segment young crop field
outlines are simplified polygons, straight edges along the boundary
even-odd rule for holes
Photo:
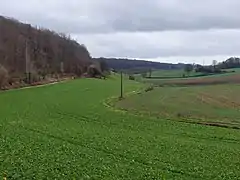
[[[178,69],[176,70],[157,70],[152,72],[152,77],[167,78],[182,78],[184,73],[186,76],[186,71],[185,73],[183,69]],[[202,73],[191,72],[190,71],[189,76],[194,76],[202,74]]]
[[[130,109],[135,112],[140,113],[148,114],[164,118],[169,118],[180,121],[194,122],[219,126],[224,126],[236,128],[240,128],[240,98],[239,93],[240,89],[240,85],[236,84],[229,85],[215,85],[209,86],[167,87],[162,87],[156,88],[152,91],[145,93],[135,95],[117,103],[117,107],[122,107],[126,109]]]
[[[168,120],[164,116],[163,118],[138,115],[108,107],[104,103],[108,99],[119,94],[119,78],[110,78],[107,80],[85,79],[71,81],[43,87],[9,91],[0,93],[0,173],[7,179],[110,179],[190,179],[240,179],[240,158],[239,154],[240,144],[240,130],[214,127]],[[192,102],[192,98],[185,94],[183,89],[168,89],[170,99],[165,90],[159,90],[146,93],[146,98],[141,95],[131,95],[120,103],[134,101],[133,107],[138,108],[139,104],[143,103],[142,98],[145,98],[145,104],[151,105],[151,109],[158,106],[160,101],[165,102],[172,111],[185,107],[189,108],[190,104],[185,104],[188,99]],[[132,81],[124,80],[125,94],[139,89],[143,85]],[[220,105],[208,99],[208,94],[211,90],[205,90],[201,97],[210,103],[202,102],[210,108],[212,103],[217,109]],[[234,97],[234,90],[222,90],[222,96],[230,94],[236,102],[239,97]],[[238,116],[236,110],[231,110],[230,103],[225,115],[234,113]],[[179,99],[174,95],[174,91],[180,93],[187,98]],[[196,90],[188,90],[191,95]],[[220,119],[225,114],[219,114]],[[167,97],[172,103],[167,102]],[[234,87],[236,91],[240,87]],[[207,112],[212,111],[205,108]]]
[[[180,69],[181,70],[157,70],[152,72],[152,77],[182,77],[184,73],[184,70]]]

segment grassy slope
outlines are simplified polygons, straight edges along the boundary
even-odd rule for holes
[[[175,119],[184,118],[184,120],[202,122],[210,122],[214,123],[225,124],[234,127],[240,127],[240,116],[239,112],[240,104],[240,100],[239,96],[240,86],[236,84],[226,85],[199,86],[191,87],[192,86],[184,87],[167,87],[157,88],[150,92],[132,96],[123,101],[118,102],[118,106],[137,111],[145,112],[144,114],[156,115],[160,117],[171,118]]]
[[[7,174],[10,179],[55,179],[101,179],[158,179],[163,176],[167,179],[237,179],[240,175],[240,158],[239,154],[240,142],[240,131],[234,130],[168,121],[160,119],[140,117],[112,111],[101,104],[103,100],[118,93],[119,81],[113,80],[94,80],[84,79],[45,87],[5,92],[0,94],[0,153],[0,172]],[[131,91],[141,85],[125,83],[125,91]]]

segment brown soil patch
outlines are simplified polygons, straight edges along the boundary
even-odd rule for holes
[[[238,75],[226,76],[216,77],[198,78],[194,78],[184,79],[174,80],[164,81],[160,82],[163,84],[170,85],[210,85],[219,84],[236,83],[240,83],[240,74],[236,74]]]
[[[213,96],[209,94],[205,93],[200,93],[197,98],[203,102],[204,103],[213,105],[213,104],[219,107],[234,108],[239,109],[240,107],[240,103],[230,100],[226,97],[222,96]]]

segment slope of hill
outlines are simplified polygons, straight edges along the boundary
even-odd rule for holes
[[[0,16],[0,63],[7,69],[10,76],[18,77],[23,76],[26,70],[32,73],[43,74],[58,74],[61,70],[62,65],[65,73],[78,73],[84,71],[89,63],[91,62],[91,58],[89,53],[85,46],[79,44],[66,35],[54,32],[46,29],[33,27],[28,24],[24,24],[16,20]],[[26,50],[29,57],[29,61],[26,61]]]
[[[100,57],[102,58],[93,58],[96,60],[101,61],[105,61],[108,65],[109,67],[114,69],[117,70],[121,70],[138,69],[167,69],[165,70],[174,69],[182,69],[184,68],[184,64],[176,64],[166,63],[154,62],[143,60],[122,59],[114,58],[104,58]]]
[[[178,117],[173,119],[135,115],[131,113],[122,113],[115,109],[106,108],[102,103],[108,98],[119,95],[119,78],[112,77],[105,81],[84,79],[71,81],[50,86],[0,93],[0,130],[1,134],[0,143],[0,171],[6,180],[13,179],[112,179],[132,179],[136,180],[151,179],[182,179],[186,180],[199,179],[237,179],[240,175],[239,167],[240,131],[232,129],[213,127],[178,122]],[[134,104],[146,109],[156,107],[156,111],[165,111],[164,107],[169,107],[170,113],[176,114],[185,107],[193,108],[198,106],[203,107],[202,103],[191,104],[195,90],[184,90],[176,89],[182,96],[177,97],[173,89],[158,88],[159,90],[127,97],[120,102],[130,101],[136,96],[141,96],[145,101],[140,98]],[[211,101],[205,95],[206,105],[206,116],[216,112],[215,117],[223,116],[225,111],[216,111],[215,106],[225,106],[215,101]],[[124,80],[124,89],[126,93],[138,90],[143,84],[132,81]],[[216,100],[222,99],[221,95],[227,95],[223,88],[216,94],[214,88],[210,90],[203,87],[198,92],[206,94],[212,92],[214,98],[219,95]],[[226,105],[232,105],[228,102],[240,91],[237,87]],[[236,109],[227,113],[236,112],[235,118],[240,117]],[[157,92],[156,96],[151,93]]]

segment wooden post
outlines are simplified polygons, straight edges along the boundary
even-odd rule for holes
[[[123,98],[123,81],[122,70],[121,73],[121,78],[120,89],[121,87],[120,92],[120,98]]]

